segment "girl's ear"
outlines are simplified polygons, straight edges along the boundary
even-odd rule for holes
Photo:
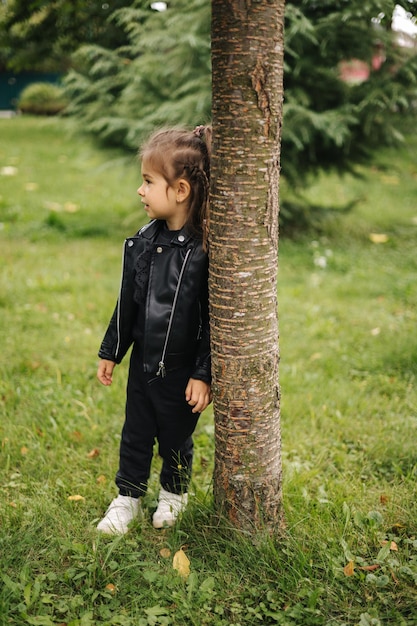
[[[185,201],[189,198],[191,191],[191,187],[189,182],[185,179],[182,178],[177,181],[176,186],[176,196],[177,202],[181,202]]]

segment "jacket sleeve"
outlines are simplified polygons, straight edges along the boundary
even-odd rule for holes
[[[194,370],[191,376],[193,378],[201,380],[210,384],[212,379],[211,370],[211,359],[210,336],[209,304],[208,289],[208,271],[207,274],[207,279],[203,281],[203,287],[200,294],[201,326],[201,335],[199,341],[196,358]]]
[[[120,363],[128,350],[131,342],[127,341],[122,344],[118,329],[119,303],[117,303],[105,334],[100,347],[98,354],[100,358],[112,361],[116,363]]]
[[[124,258],[119,297],[117,303],[100,347],[98,354],[100,358],[112,361],[116,363],[120,363],[133,342],[133,329],[137,313],[137,307],[133,297],[133,281],[131,276],[132,270],[131,263],[124,253]]]

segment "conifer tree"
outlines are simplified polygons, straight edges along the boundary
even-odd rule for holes
[[[151,0],[115,0],[105,3],[58,0],[35,0],[29,3],[18,0],[10,0],[0,11],[0,43],[3,62],[14,68],[63,69],[69,65],[69,55],[76,49],[66,81],[71,103],[67,113],[74,115],[81,128],[96,135],[103,142],[135,151],[143,136],[157,125],[181,123],[190,125],[209,120],[211,113],[210,0],[169,0],[166,11],[153,11]],[[405,0],[291,0],[286,3],[285,30],[284,115],[282,134],[282,173],[293,189],[302,188],[319,169],[336,168],[343,171],[369,156],[379,146],[401,140],[406,124],[415,122],[417,94],[417,47],[400,47],[391,28],[391,19],[396,3],[402,6],[412,15],[417,15],[417,2]],[[369,70],[366,80],[344,81],[341,68],[354,60]],[[288,218],[288,205],[284,204],[281,215]]]
[[[0,2],[0,66],[16,72],[24,70],[64,72],[69,68],[71,54],[82,44],[88,42],[98,43],[111,48],[119,46],[124,40],[124,32],[106,19],[118,8],[130,4],[130,0],[110,0],[106,2],[96,2],[81,0],[9,0]]]
[[[211,97],[210,74],[210,6],[207,0],[173,0],[166,11],[153,11],[148,2],[135,2],[133,7],[120,9],[113,14],[112,21],[124,29],[127,39],[126,44],[113,51],[97,45],[86,45],[79,49],[75,57],[76,68],[69,73],[66,82],[71,101],[69,113],[75,115],[86,129],[96,134],[105,142],[136,150],[141,138],[159,125],[205,123],[210,117]]]
[[[400,140],[406,118],[415,118],[417,95],[417,48],[400,48],[391,29],[391,18],[396,2],[392,0],[294,0],[286,3],[284,97],[284,118],[282,134],[282,173],[292,188],[303,187],[320,168],[336,168],[343,170],[366,158],[378,146]],[[126,33],[126,44],[115,50],[90,44],[79,49],[75,60],[77,69],[69,73],[67,84],[72,103],[69,112],[77,116],[83,128],[94,133],[104,141],[135,150],[142,137],[156,125],[204,122],[209,119],[211,108],[210,55],[210,8],[208,0],[171,0],[166,11],[153,11],[148,2],[138,1],[113,13],[112,21]],[[369,71],[368,79],[348,82],[342,79],[341,66],[354,60],[360,61]],[[417,14],[417,4],[402,0],[400,4]]]

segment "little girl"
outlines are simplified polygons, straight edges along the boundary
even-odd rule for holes
[[[103,385],[111,385],[114,367],[121,361],[133,343],[128,378],[125,418],[120,445],[119,469],[115,479],[120,493],[111,503],[104,517],[97,526],[99,531],[110,534],[124,534],[139,512],[139,498],[146,492],[155,440],[162,460],[158,506],[153,518],[153,527],[171,526],[187,504],[187,489],[191,473],[193,454],[193,434],[200,414],[211,401],[211,370],[208,301],[208,257],[206,247],[206,231],[210,167],[211,127],[199,126],[193,131],[174,129],[157,131],[145,144],[140,153],[143,183],[137,191],[151,221],[134,236],[125,240],[121,283],[117,304],[100,349],[97,377]]]

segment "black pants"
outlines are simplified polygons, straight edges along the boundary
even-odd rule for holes
[[[190,367],[183,367],[167,373],[164,378],[146,375],[143,371],[143,361],[139,350],[135,345],[132,351],[128,378],[125,420],[122,432],[119,467],[116,477],[116,481],[120,494],[135,497],[141,496],[146,492],[153,454],[155,439],[158,443],[158,450],[163,462],[160,478],[161,486],[168,491],[177,494],[186,492],[191,474],[193,454],[193,435],[200,413],[192,413],[192,409],[185,400],[185,390],[190,377]]]

